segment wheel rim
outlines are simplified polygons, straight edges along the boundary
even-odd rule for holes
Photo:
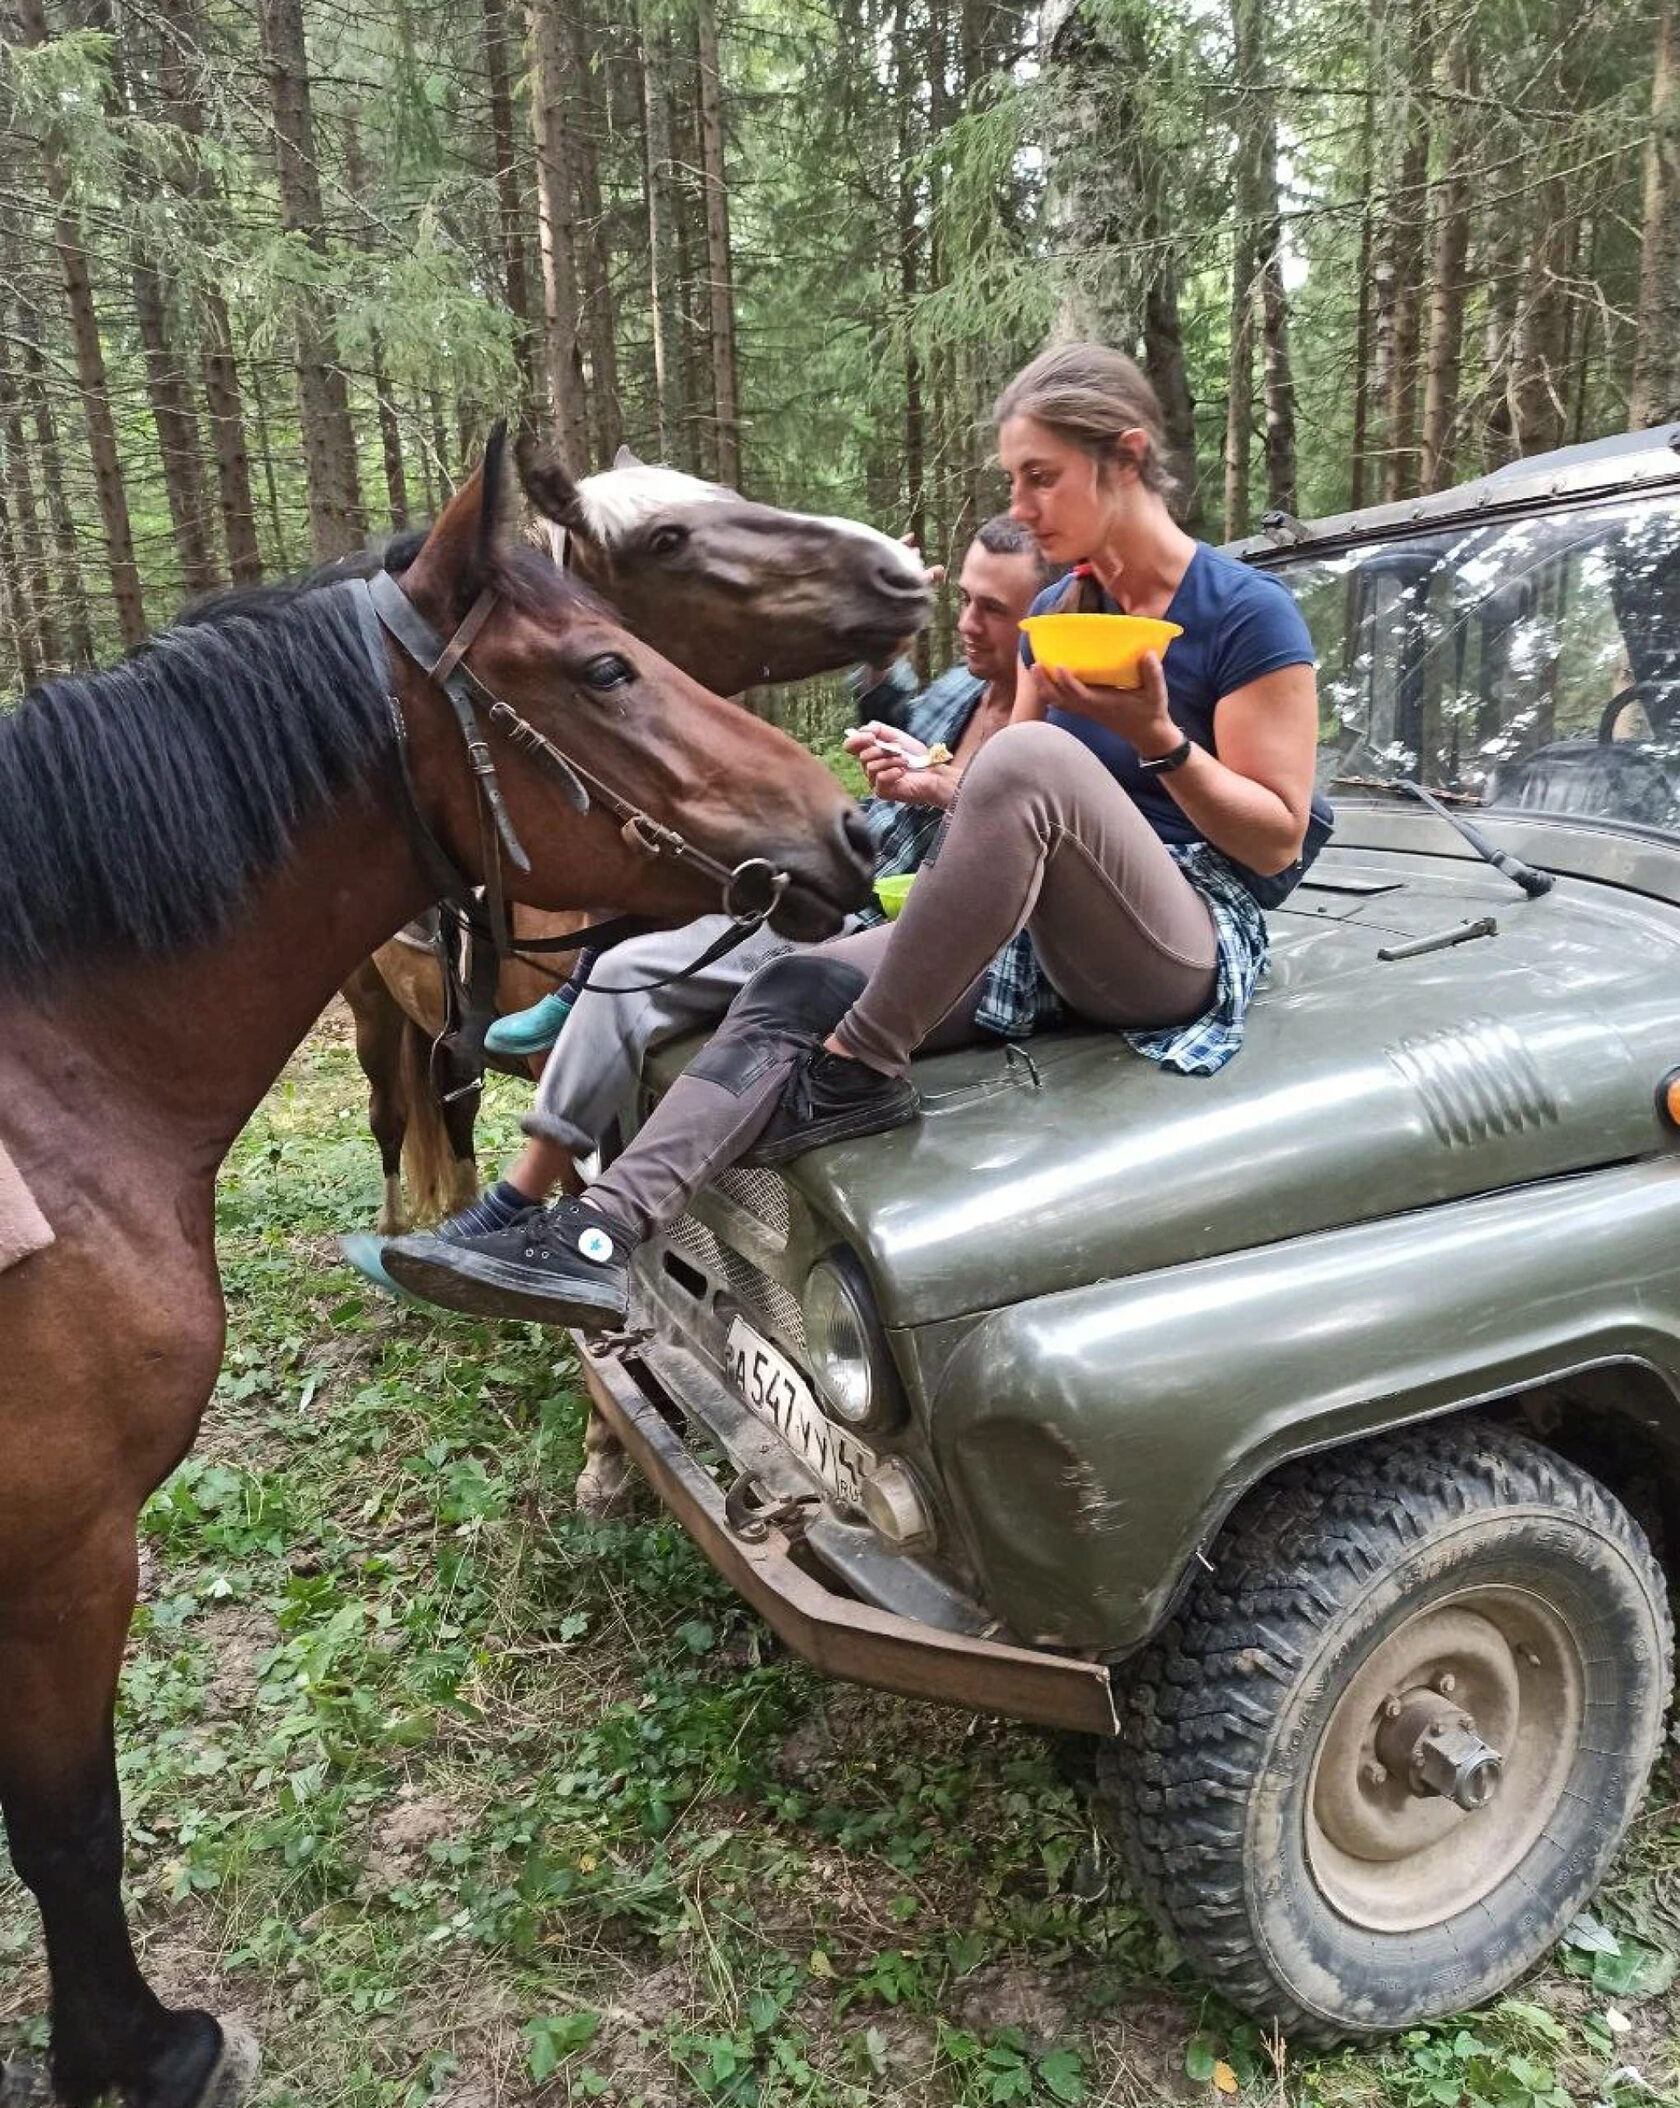
[[[1380,1642],[1359,1668],[1334,1708],[1314,1760],[1305,1806],[1306,1854],[1315,1882],[1330,1905],[1354,1924],[1380,1931],[1412,1931],[1440,1923],[1477,1903],[1501,1883],[1547,1827],[1562,1795],[1580,1742],[1584,1711],[1582,1660],[1574,1634],[1551,1606],[1521,1588],[1487,1585],[1460,1591],[1420,1611]]]

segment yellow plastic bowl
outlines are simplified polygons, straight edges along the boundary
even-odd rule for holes
[[[908,895],[916,874],[878,877],[874,883],[874,890],[877,900],[889,920],[896,919]]]
[[[1025,618],[1019,626],[1030,639],[1036,662],[1068,671],[1087,684],[1133,689],[1141,685],[1139,661],[1146,652],[1163,652],[1183,631],[1180,625],[1160,619],[1118,614],[1062,613]]]

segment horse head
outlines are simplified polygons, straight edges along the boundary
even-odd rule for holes
[[[748,501],[726,487],[642,461],[622,448],[611,470],[575,481],[553,462],[525,464],[526,491],[548,525],[556,559],[601,590],[635,631],[668,640],[672,660],[724,693],[802,678],[860,661],[878,663],[927,622],[933,601],[920,564],[904,545],[859,522],[798,513]]]
[[[789,877],[771,919],[774,928],[794,938],[823,938],[868,896],[870,861],[862,819],[828,771],[792,739],[718,698],[633,636],[588,587],[508,537],[503,522],[508,449],[498,426],[481,464],[443,513],[402,577],[402,591],[440,638],[450,638],[487,595],[488,611],[463,656],[479,699],[500,698],[542,738],[536,746],[514,739],[494,709],[480,712],[514,832],[530,854],[531,870],[506,870],[509,895],[537,907],[599,906],[676,921],[719,908],[718,871],[763,858]],[[463,870],[483,876],[476,793],[435,686],[405,653],[397,653],[397,674],[413,730],[415,776],[424,803]],[[684,854],[648,853],[659,829],[670,830],[714,867],[710,877]],[[574,767],[572,806],[554,788],[559,766],[542,741]],[[628,809],[654,825],[623,824]]]

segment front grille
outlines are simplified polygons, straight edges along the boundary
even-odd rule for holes
[[[708,1227],[691,1216],[684,1216],[665,1233],[668,1244],[703,1272],[714,1287],[728,1291],[740,1305],[748,1321],[777,1340],[796,1357],[803,1358],[806,1344],[802,1313],[797,1297],[739,1254],[722,1244]]]
[[[715,1189],[754,1220],[778,1249],[785,1249],[791,1232],[791,1218],[787,1185],[780,1175],[769,1169],[757,1167],[733,1167],[714,1174],[711,1183]]]

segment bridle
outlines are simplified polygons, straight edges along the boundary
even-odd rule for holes
[[[621,838],[644,855],[685,864],[718,885],[731,928],[703,957],[665,980],[681,978],[710,963],[765,923],[790,883],[790,875],[763,858],[747,858],[731,868],[618,794],[597,775],[573,759],[474,674],[464,658],[499,602],[494,587],[481,592],[447,644],[441,640],[389,571],[344,583],[355,598],[363,639],[384,691],[394,736],[404,821],[421,865],[444,900],[468,926],[488,936],[499,960],[511,955],[502,858],[526,873],[532,866],[503,799],[493,753],[478,718],[534,763],[581,815],[597,804],[621,821]],[[410,765],[407,727],[390,669],[386,633],[447,697],[464,743],[473,781],[482,847],[484,914],[476,912],[474,886],[439,841],[420,808]],[[597,951],[651,927],[644,917],[620,916],[559,938],[527,942],[518,951]]]

